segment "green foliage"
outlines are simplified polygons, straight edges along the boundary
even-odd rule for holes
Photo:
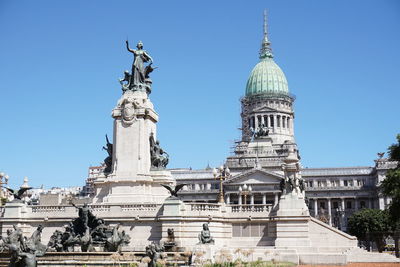
[[[391,145],[388,149],[388,153],[391,160],[393,160],[400,161],[400,134],[398,134],[396,138],[397,139],[397,143]]]
[[[362,209],[351,216],[348,221],[348,230],[350,234],[355,235],[358,239],[366,241],[370,240],[375,241],[379,251],[383,250],[385,243],[385,239],[388,235],[390,230],[391,230],[389,216],[388,212],[386,210],[372,209]]]
[[[388,153],[391,160],[399,161],[397,168],[389,170],[386,174],[386,179],[381,182],[380,188],[383,194],[392,198],[392,202],[389,206],[389,212],[391,219],[392,224],[396,226],[400,225],[400,212],[399,214],[400,206],[400,133],[397,136],[397,143],[391,145],[388,149]]]

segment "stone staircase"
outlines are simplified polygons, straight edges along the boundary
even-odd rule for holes
[[[348,262],[400,262],[400,259],[394,256],[386,253],[370,252],[358,247],[356,248],[352,248],[346,251],[345,254],[346,254],[348,258],[347,257]]]

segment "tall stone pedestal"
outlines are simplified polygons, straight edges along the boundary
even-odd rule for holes
[[[117,105],[112,112],[112,116],[114,119],[114,133],[112,153],[112,161],[111,172],[107,173],[100,177],[95,181],[95,192],[94,203],[162,203],[169,196],[169,192],[160,185],[163,184],[172,185],[175,183],[169,171],[162,169],[152,169],[151,156],[150,135],[156,140],[156,123],[158,120],[158,116],[146,92],[142,91],[131,91],[129,90],[124,92]]]
[[[274,219],[276,228],[276,234],[275,247],[309,247],[311,244],[309,237],[309,212],[303,197],[295,194],[289,194],[282,196],[276,208],[275,217]]]

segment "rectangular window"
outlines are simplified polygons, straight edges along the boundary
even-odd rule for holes
[[[250,233],[251,237],[256,237],[260,236],[260,232],[259,231],[260,225],[258,224],[254,224],[250,225]]]
[[[320,202],[320,207],[321,209],[325,209],[325,202]]]
[[[235,223],[233,224],[232,225],[232,237],[260,237],[267,236],[267,224],[265,223]]]
[[[246,224],[244,224],[243,226],[242,224],[242,229],[241,233],[242,231],[242,236],[245,237],[250,237],[250,225]]]
[[[347,201],[346,204],[346,208],[348,209],[352,209],[352,202],[351,201]]]
[[[232,236],[235,237],[241,237],[241,225],[239,224],[232,224]]]
[[[348,187],[346,186],[348,186],[348,181],[346,180],[344,180],[344,186]]]
[[[334,201],[333,204],[333,208],[336,209],[339,207],[338,202]]]
[[[313,187],[313,181],[309,181],[309,186],[312,187]]]

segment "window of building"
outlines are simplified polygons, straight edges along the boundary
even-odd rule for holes
[[[360,208],[366,208],[366,204],[365,201],[360,201]]]
[[[286,128],[286,118],[284,115],[282,118],[282,127],[285,128]]]
[[[343,182],[345,187],[346,186],[347,187],[348,186],[348,182],[349,181],[345,180]]]
[[[348,209],[352,209],[352,202],[351,201],[347,201],[346,204],[346,208]]]
[[[211,189],[219,189],[219,183],[214,183],[216,184],[211,184]]]
[[[258,237],[267,236],[267,226],[265,223],[259,224],[261,223],[236,223],[232,224],[232,236],[235,237]]]
[[[309,186],[312,187],[313,187],[313,181],[309,181]]]
[[[325,202],[320,202],[320,207],[321,209],[325,209]]]
[[[274,119],[273,115],[270,115],[270,127],[274,127],[274,122],[275,124]]]
[[[333,207],[334,209],[338,209],[339,205],[340,204],[336,201],[333,202]]]
[[[276,121],[277,127],[281,127],[280,122],[280,117],[282,116],[278,115],[277,118],[277,123]]]
[[[322,182],[320,181],[318,181],[317,184],[318,187],[322,187]]]

